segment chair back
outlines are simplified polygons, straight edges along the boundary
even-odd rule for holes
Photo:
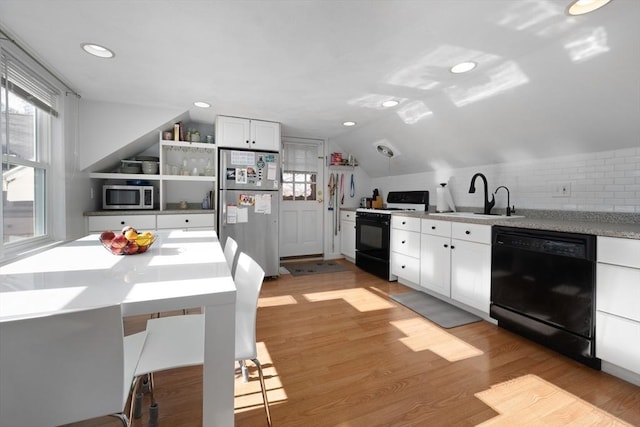
[[[255,359],[257,356],[256,341],[256,323],[257,305],[259,296],[265,273],[263,269],[246,253],[241,252],[238,258],[234,279],[237,290],[236,299],[236,317],[235,356],[236,360],[242,360]]]
[[[236,253],[238,249],[238,245],[236,241],[232,238],[228,236],[225,243],[224,252],[225,259],[230,271],[233,275],[233,266]]]
[[[70,311],[38,317],[0,321],[0,425],[16,427],[49,427],[116,413],[123,411],[124,367],[122,314],[119,304],[79,311]]]

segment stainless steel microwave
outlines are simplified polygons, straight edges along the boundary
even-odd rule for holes
[[[154,186],[116,185],[103,185],[103,209],[116,210],[151,209],[153,209],[154,203]]]

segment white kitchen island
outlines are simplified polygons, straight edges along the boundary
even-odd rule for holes
[[[0,267],[0,321],[18,317],[27,317],[40,314],[121,303],[124,316],[145,314],[196,307],[202,307],[205,315],[205,351],[203,375],[203,426],[232,426],[234,422],[234,375],[232,367],[234,362],[235,310],[236,289],[215,231],[189,231],[176,230],[158,232],[156,241],[146,253],[124,256],[113,255],[102,246],[96,234],[56,246],[45,251]]]

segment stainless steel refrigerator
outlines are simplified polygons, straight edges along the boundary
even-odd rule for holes
[[[264,269],[266,276],[277,276],[279,272],[279,224],[280,156],[278,152],[249,151],[220,148],[218,154],[219,164],[218,184],[219,188],[218,207],[218,232],[220,243],[224,245],[228,235],[236,240],[239,246],[238,250],[247,253]]]

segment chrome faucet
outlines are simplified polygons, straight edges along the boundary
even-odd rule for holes
[[[505,186],[498,186],[494,192],[494,195],[497,194],[497,191],[502,188],[506,189],[507,195],[507,199],[506,216],[511,216],[512,213],[515,213],[515,205],[512,209],[510,206],[510,196],[509,189]]]
[[[475,188],[475,182],[478,177],[480,177],[484,184],[484,209],[483,213],[486,215],[489,215],[491,210],[495,204],[495,199],[493,194],[491,195],[491,199],[489,202],[488,195],[488,186],[486,177],[481,173],[477,173],[472,177],[471,184],[469,189],[469,193],[475,193],[476,189]]]

